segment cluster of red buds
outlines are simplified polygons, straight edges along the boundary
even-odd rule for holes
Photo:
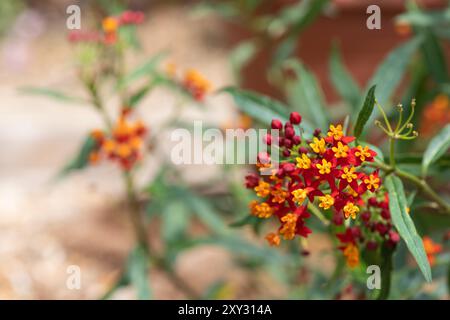
[[[272,130],[279,130],[278,141],[273,141],[272,135],[267,135],[265,140],[268,145],[277,142],[282,155],[279,168],[275,170],[270,162],[270,156],[266,153],[259,155],[257,165],[258,173],[253,173],[246,176],[246,187],[254,190],[260,201],[255,200],[250,203],[251,213],[260,218],[266,219],[275,216],[281,225],[277,231],[269,234],[266,238],[271,245],[279,245],[281,236],[286,240],[292,239],[297,235],[305,237],[312,231],[304,223],[309,216],[308,203],[318,202],[318,206],[324,210],[333,210],[346,219],[350,218],[355,219],[364,204],[363,196],[367,191],[374,192],[380,187],[380,179],[377,171],[367,174],[361,170],[361,163],[374,161],[376,153],[367,147],[351,145],[355,138],[344,134],[342,125],[330,125],[328,132],[323,136],[319,129],[314,132],[314,138],[310,141],[302,140],[300,128],[295,127],[300,125],[302,118],[298,113],[294,112],[290,114],[290,120],[283,125],[280,120],[274,119],[271,124]],[[263,170],[272,170],[270,175],[261,174]]]
[[[137,121],[133,124],[128,120],[129,112],[124,110],[109,134],[101,130],[94,130],[91,134],[96,143],[96,149],[90,153],[90,163],[97,163],[100,159],[104,157],[118,163],[122,169],[127,171],[132,169],[135,164],[141,157],[141,151],[143,143],[143,138],[146,134],[147,130],[142,121]]]
[[[110,45],[117,43],[117,32],[120,26],[127,25],[133,25],[141,24],[144,19],[144,13],[140,11],[133,11],[127,10],[117,16],[108,16],[102,20],[102,32],[88,31],[80,31],[76,30],[69,33],[68,38],[70,42],[78,43],[79,42],[102,43]]]
[[[189,93],[195,100],[199,101],[203,101],[205,96],[211,89],[211,83],[198,71],[194,69],[188,69],[183,75],[182,79],[177,79],[177,69],[175,63],[168,63],[166,66],[166,74],[170,77]]]
[[[362,208],[363,209],[359,219],[355,223],[355,225],[346,229],[345,232],[336,234],[341,244],[339,248],[343,253],[349,267],[356,267],[359,263],[359,254],[360,248],[364,247],[370,251],[377,250],[378,246],[385,245],[393,249],[400,240],[400,236],[394,229],[391,220],[391,215],[389,209],[389,202],[388,195],[384,190],[380,190],[373,196],[369,197]],[[335,215],[333,221],[335,225],[339,226],[343,224],[343,220],[341,216]]]

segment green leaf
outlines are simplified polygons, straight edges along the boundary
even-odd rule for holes
[[[127,266],[127,274],[130,281],[136,290],[137,295],[138,299],[147,300],[151,298],[151,292],[148,281],[149,263],[149,258],[146,251],[143,247],[138,246],[131,252],[129,258]]]
[[[331,82],[334,86],[342,98],[351,106],[354,111],[359,107],[359,103],[361,98],[360,88],[347,69],[344,64],[341,57],[338,46],[333,46],[333,47],[329,63],[330,74],[330,78]]]
[[[187,202],[189,206],[197,217],[214,232],[218,234],[222,234],[227,233],[228,229],[224,222],[222,221],[217,213],[211,204],[206,200],[194,195],[192,195],[187,198]]]
[[[39,95],[49,97],[58,100],[66,102],[77,103],[85,103],[88,101],[87,100],[77,97],[71,96],[54,89],[42,87],[21,87],[23,88],[19,88],[19,92],[27,94],[35,95]]]
[[[442,48],[436,36],[431,32],[431,31],[427,30],[422,32],[425,36],[424,35],[425,40],[422,46],[422,54],[423,54],[426,66],[430,74],[437,83],[444,83],[448,82],[449,78],[448,77],[447,66]]]
[[[388,299],[391,285],[391,280],[393,268],[393,261],[392,257],[395,250],[384,245],[381,249],[381,257],[382,259],[380,268],[381,270],[381,286],[379,294],[377,298],[379,300],[383,300]]]
[[[118,88],[124,88],[134,81],[144,76],[150,75],[155,72],[162,60],[166,57],[167,53],[166,52],[162,52],[153,56],[147,61],[141,65],[136,68],[121,79],[118,84]]]
[[[230,55],[230,61],[234,76],[239,83],[241,80],[241,74],[242,70],[253,57],[256,53],[258,49],[256,42],[252,40],[248,41],[245,41],[236,46],[233,50]]]
[[[287,90],[287,94],[290,105],[297,111],[313,123],[313,126],[318,127],[325,131],[328,127],[330,118],[324,104],[323,94],[319,86],[319,84],[312,72],[308,71],[302,63],[296,60],[289,60],[285,65],[293,71],[296,75],[295,79],[288,82],[286,90]]]
[[[430,283],[432,279],[430,266],[426,255],[421,237],[418,234],[411,218],[407,211],[407,203],[402,182],[397,176],[389,175],[385,180],[385,184],[389,194],[389,209],[391,213],[393,223],[402,238],[405,242],[409,250],[415,259],[426,280]]]
[[[363,105],[358,115],[358,116],[354,129],[354,137],[359,138],[362,133],[363,129],[365,125],[369,119],[373,111],[375,103],[375,95],[376,85],[373,85],[369,90],[367,94]]]
[[[238,108],[243,112],[255,119],[267,125],[271,124],[272,119],[277,118],[283,121],[287,121],[289,116],[288,113],[288,107],[281,102],[275,100],[263,95],[258,94],[254,92],[243,90],[233,87],[227,87],[220,90],[219,92],[224,92],[230,94],[233,98]]]
[[[84,141],[79,150],[75,158],[67,165],[62,169],[58,176],[61,177],[66,175],[72,171],[83,169],[85,167],[89,164],[89,157],[91,152],[94,151],[97,145],[96,141],[89,135]]]
[[[449,149],[450,145],[450,124],[447,124],[430,142],[427,148],[424,153],[422,164],[422,172],[423,176],[426,176],[429,166],[443,155]]]
[[[377,85],[377,100],[382,106],[387,103],[396,89],[404,75],[408,65],[412,58],[423,41],[423,37],[416,37],[409,41],[400,45],[390,52],[378,67],[372,78],[368,83],[368,87],[372,87],[373,85]]]
[[[124,25],[119,28],[119,32],[120,38],[124,40],[126,44],[127,45],[135,49],[141,49],[141,46],[138,39],[136,32],[136,26],[134,25]]]
[[[162,213],[162,235],[164,239],[167,243],[173,243],[182,238],[184,234],[188,224],[189,220],[189,212],[184,204],[179,201],[170,202],[166,204]]]
[[[250,224],[250,225],[254,225],[259,223],[263,220],[261,219],[260,219],[255,216],[249,214],[244,217],[236,221],[231,223],[230,226],[231,227],[235,228],[236,227],[241,227]]]

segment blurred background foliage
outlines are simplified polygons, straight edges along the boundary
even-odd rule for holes
[[[446,1],[385,1],[278,0],[156,1],[96,1],[78,1],[93,21],[121,12],[125,8],[144,11],[149,20],[159,6],[185,6],[193,19],[218,19],[223,27],[223,34],[217,35],[229,51],[229,65],[234,81],[227,87],[211,94],[231,96],[239,115],[250,117],[252,126],[266,128],[274,117],[286,121],[291,111],[302,113],[306,138],[311,136],[315,128],[326,130],[330,123],[344,123],[349,131],[355,122],[369,89],[376,84],[376,99],[387,111],[390,121],[398,116],[395,105],[400,102],[408,109],[412,99],[416,99],[416,111],[412,120],[419,133],[419,139],[399,142],[395,159],[401,169],[426,179],[448,202],[450,190],[450,159],[448,143],[440,146],[444,151],[429,167],[425,176],[423,166],[423,154],[431,139],[450,122],[450,83],[448,74],[450,6]],[[265,227],[259,220],[249,215],[248,204],[254,197],[243,185],[243,175],[250,169],[236,166],[223,166],[215,179],[194,185],[183,179],[180,169],[166,161],[158,170],[158,174],[139,189],[139,199],[144,209],[147,224],[157,226],[158,249],[149,253],[139,245],[131,251],[119,278],[104,297],[109,299],[118,288],[132,284],[139,298],[153,298],[150,269],[163,269],[186,297],[212,299],[234,297],[228,291],[229,284],[224,280],[217,281],[202,293],[190,288],[174,269],[178,256],[193,246],[216,245],[229,249],[234,264],[254,276],[254,281],[260,281],[260,274],[269,274],[286,289],[285,299],[375,298],[378,294],[367,289],[365,265],[349,271],[334,243],[320,253],[330,258],[328,266],[320,267],[308,258],[308,245],[296,240],[281,248],[273,249],[255,240],[255,234],[261,239]],[[448,297],[450,269],[448,246],[450,218],[439,211],[411,185],[406,184],[406,193],[411,201],[412,217],[420,235],[428,235],[446,247],[433,268],[433,283],[424,285],[423,277],[404,244],[399,245],[393,257],[390,299],[440,299]],[[193,103],[201,113],[207,106],[196,102],[164,72],[165,52],[153,56],[118,80],[115,88],[129,92],[127,103],[133,107],[145,108],[141,101],[156,88],[164,87],[184,103]],[[58,13],[66,6],[50,1],[1,1],[0,6],[0,34],[4,34],[23,9],[33,7],[47,14]],[[372,122],[381,115],[375,110],[362,135],[362,139],[374,146],[382,158],[389,162],[388,139]],[[88,136],[77,154],[64,170],[64,174],[86,168],[93,145]],[[381,5],[383,30],[367,30],[365,26],[365,9],[369,3]],[[45,95],[63,102],[84,100],[66,93],[31,84],[29,88],[21,88],[29,94]],[[121,35],[129,48],[141,50],[135,28],[129,28]],[[314,240],[326,242],[327,227],[314,218],[308,226],[321,236]],[[190,128],[191,124],[177,118],[177,112],[174,118],[163,126],[165,130],[177,127]],[[95,54],[85,48],[79,61],[97,63],[90,55]],[[269,294],[257,298],[273,297]]]

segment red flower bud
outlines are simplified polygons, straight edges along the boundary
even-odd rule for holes
[[[293,144],[292,140],[286,138],[285,140],[284,138],[284,146],[289,149],[290,148],[291,148]]]
[[[266,152],[261,152],[259,153],[257,158],[259,163],[263,164],[267,164],[270,163],[270,157],[268,153]]]
[[[389,210],[385,209],[384,208],[381,212],[381,216],[385,219],[387,220],[391,218],[391,216]]]
[[[394,243],[398,243],[400,241],[400,237],[398,233],[392,230],[390,230],[389,233],[389,240],[393,242]]]
[[[266,134],[264,138],[264,142],[268,145],[271,145],[272,143],[272,136],[270,134]]]
[[[388,226],[384,225],[386,224],[381,223],[377,223],[375,227],[377,232],[381,235],[385,235],[388,231]]]
[[[291,153],[288,149],[284,149],[282,153],[284,157],[288,157],[292,154]]]
[[[284,127],[283,126],[281,121],[277,119],[273,119],[271,123],[271,127],[272,129],[276,129],[280,130]]]
[[[376,250],[378,246],[377,242],[376,242],[372,240],[371,240],[367,242],[366,247],[367,249],[371,251]]]
[[[301,142],[301,137],[297,135],[295,135],[292,139],[293,144],[295,145],[299,145]]]
[[[370,199],[369,197],[368,204],[371,206],[376,206],[374,207],[378,206],[378,203],[376,198],[375,197],[371,197]]]
[[[283,163],[282,165],[282,169],[286,172],[288,173],[294,171],[295,169],[295,165],[292,163]]]
[[[298,151],[300,152],[298,153],[304,153],[304,154],[308,153],[308,149],[304,147],[300,147]]]
[[[295,135],[295,129],[294,131],[293,127],[286,127],[285,130],[285,137],[290,139],[291,137],[292,139]]]
[[[361,219],[366,222],[370,220],[371,215],[369,211],[367,211],[361,214]]]
[[[321,129],[320,128],[316,128],[313,133],[313,134],[315,137],[319,137],[321,134]]]
[[[252,189],[257,186],[259,182],[259,178],[257,174],[253,173],[251,173],[245,177],[245,184],[246,188],[251,189]]]
[[[292,112],[290,115],[290,121],[291,123],[296,125],[300,124],[302,119],[301,115],[297,112]]]

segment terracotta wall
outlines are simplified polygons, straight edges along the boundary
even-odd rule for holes
[[[395,30],[394,17],[403,11],[403,1],[392,0],[376,1],[372,0],[368,1],[362,0],[355,1],[347,0],[336,0],[336,14],[320,18],[306,30],[299,41],[297,55],[309,67],[317,74],[324,89],[328,101],[333,102],[339,98],[329,82],[328,62],[331,48],[334,41],[339,43],[344,61],[359,84],[364,85],[373,73],[377,65],[392,48],[406,40],[406,37],[401,35]],[[282,95],[266,81],[265,71],[273,53],[273,48],[268,47],[257,55],[253,61],[244,69],[244,87],[279,97]],[[367,4],[378,4],[381,9],[382,30],[369,30],[366,26],[366,20],[368,16],[366,12]],[[249,31],[237,26],[228,26],[231,43],[235,44],[240,40],[250,36]],[[434,7],[442,5],[443,1],[431,0],[426,2],[428,7]],[[283,1],[292,2],[291,0]]]

